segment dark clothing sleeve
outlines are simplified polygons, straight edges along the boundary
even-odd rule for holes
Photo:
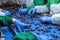
[[[12,18],[7,16],[0,16],[0,26],[7,26],[11,24],[12,24]]]

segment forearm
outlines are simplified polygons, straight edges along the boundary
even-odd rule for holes
[[[7,16],[0,16],[0,25],[3,26],[7,26],[11,24],[12,24],[12,18]]]
[[[21,39],[22,40],[30,39],[28,40],[54,40],[52,38],[47,36],[41,35],[37,35],[36,33],[32,32],[26,32],[24,33],[20,33],[16,35],[13,39],[14,40],[20,39],[19,40]]]

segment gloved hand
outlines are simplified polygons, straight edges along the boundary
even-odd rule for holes
[[[36,9],[35,8],[31,8],[28,12],[28,15],[34,15],[36,13]]]
[[[14,19],[14,23],[19,30],[20,32],[21,30],[22,29],[26,26],[31,26],[28,24],[26,24],[16,19],[15,21]]]
[[[52,23],[52,17],[46,16],[40,18],[41,23],[46,23],[44,22],[51,23]]]
[[[21,14],[27,14],[28,12],[29,11],[25,8],[21,7],[20,9],[19,7],[18,13]]]
[[[6,16],[10,16],[11,14],[9,11],[5,10],[1,10],[1,12],[3,12]]]

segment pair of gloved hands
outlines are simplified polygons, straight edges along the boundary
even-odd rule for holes
[[[42,5],[44,6],[36,6],[33,8],[32,8],[28,11],[27,8],[22,8],[24,7],[19,8],[18,13],[21,14],[27,14],[28,13],[28,15],[34,15],[36,13],[47,12],[49,11],[47,7],[45,6],[47,5]]]
[[[20,9],[19,7],[18,14],[26,14],[30,15],[35,13],[36,11],[36,9],[35,8],[31,8],[28,12],[28,9],[26,8],[21,7]]]

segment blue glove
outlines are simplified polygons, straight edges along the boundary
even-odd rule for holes
[[[36,34],[37,40],[53,40],[53,38],[47,36],[41,35],[37,35],[36,33],[32,32],[35,36]]]
[[[33,8],[29,10],[28,15],[32,14],[33,16],[36,12],[36,10],[37,9]]]
[[[51,23],[52,23],[52,18],[48,16],[45,16],[40,18],[41,23],[46,23],[44,22]]]
[[[14,23],[19,30],[20,32],[22,28],[23,29],[25,26],[29,26],[29,24],[26,24],[18,20],[15,20]]]
[[[18,13],[21,14],[27,14],[28,12],[29,11],[25,8],[21,8],[23,7],[19,8]]]
[[[10,16],[11,14],[9,11],[5,10],[0,10],[4,13],[5,13],[6,16]]]

